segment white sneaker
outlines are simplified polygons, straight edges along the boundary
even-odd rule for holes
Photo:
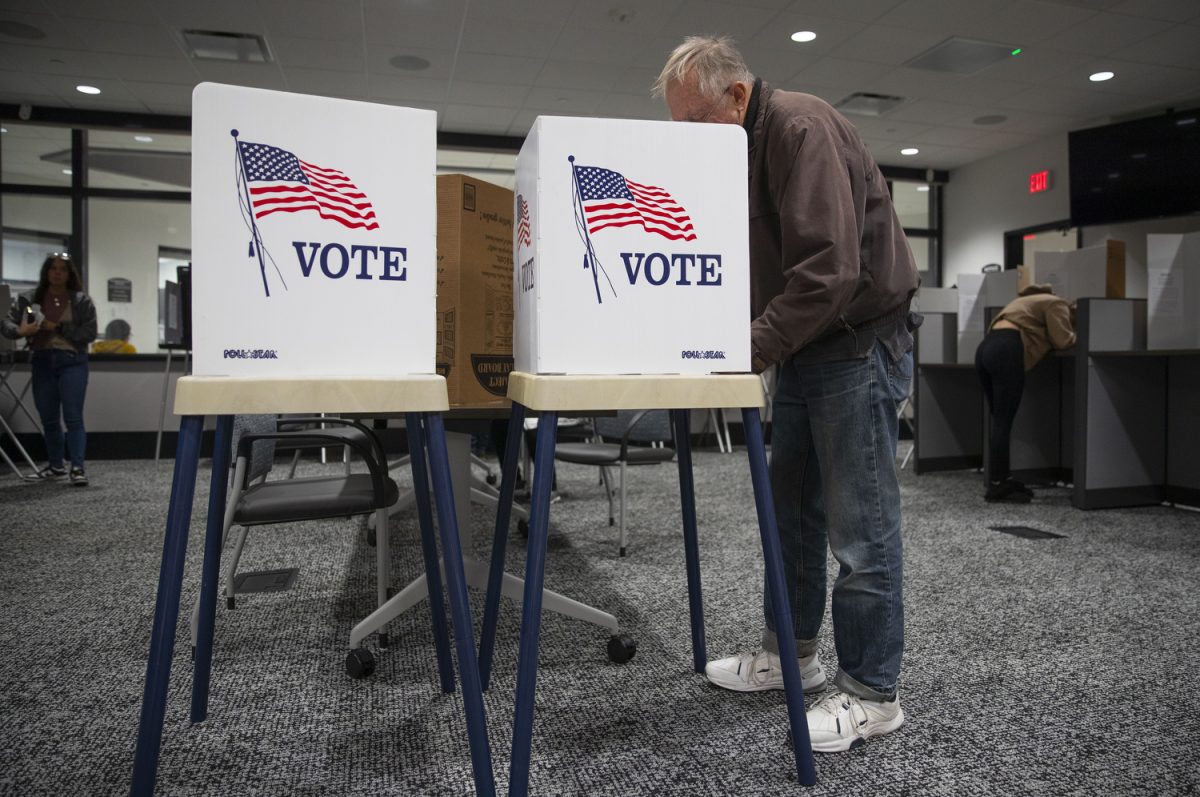
[[[707,664],[705,674],[710,682],[723,688],[741,692],[749,692],[784,689],[783,675],[779,656],[766,650],[717,660]],[[806,694],[824,690],[827,680],[819,661],[818,654],[798,659],[803,688]]]
[[[812,749],[817,752],[840,752],[850,750],[863,744],[867,738],[888,733],[900,727],[905,720],[897,696],[893,701],[883,702],[864,700],[852,695],[839,691],[824,698],[806,713]]]

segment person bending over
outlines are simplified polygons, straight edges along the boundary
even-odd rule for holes
[[[779,376],[773,399],[770,475],[794,628],[776,629],[768,595],[763,597],[765,626],[760,651],[709,662],[705,674],[714,685],[742,692],[783,688],[777,633],[793,633],[805,692],[821,691],[828,681],[818,659],[818,634],[825,608],[827,546],[840,564],[832,593],[833,633],[838,662],[833,691],[807,713],[813,750],[841,752],[901,726],[904,720],[897,693],[903,642],[901,507],[895,456],[898,432],[897,404],[907,395],[912,375],[910,301],[920,282],[916,266],[881,172],[851,123],[818,97],[775,89],[754,76],[729,38],[689,37],[672,52],[656,83],[674,121],[742,124],[748,137],[752,361],[757,372],[779,363]]]
[[[1053,294],[1050,285],[1029,285],[997,315],[976,351],[975,364],[986,398],[989,412],[988,483],[984,497],[987,502],[1029,503],[1033,493],[1024,484],[1010,477],[1010,441],[1013,424],[1024,389],[1025,372],[1033,368],[1052,348],[1060,350],[1072,347],[1076,342],[1071,306],[1068,301]]]
[[[42,266],[37,287],[20,295],[9,316],[0,325],[0,332],[9,338],[25,338],[31,351],[31,378],[34,401],[42,423],[48,463],[38,474],[39,478],[54,480],[69,479],[72,485],[85,487],[88,483],[85,467],[86,434],[83,413],[88,377],[88,345],[97,335],[96,311],[93,302],[83,290],[80,275],[67,254],[48,255]],[[64,462],[64,443],[71,465],[69,475]]]

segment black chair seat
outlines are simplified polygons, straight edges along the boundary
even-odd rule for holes
[[[254,485],[243,493],[234,514],[233,523],[243,525],[253,525],[263,523],[284,523],[333,517],[368,514],[380,508],[393,505],[399,498],[399,489],[395,481],[389,478],[385,480],[385,504],[378,504],[375,497],[371,475],[363,473],[346,476],[301,478],[271,481]]]
[[[560,460],[580,464],[597,466],[606,465],[618,465],[620,458],[621,445],[613,443],[568,443],[555,446],[555,457]],[[672,460],[676,454],[673,448],[629,446],[626,452],[626,461],[628,465],[643,465],[663,463]]]

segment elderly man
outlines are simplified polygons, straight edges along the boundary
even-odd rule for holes
[[[819,661],[817,638],[825,608],[827,545],[840,565],[831,600],[837,665],[833,691],[807,713],[814,751],[845,751],[904,723],[897,692],[903,645],[901,512],[895,453],[898,431],[897,402],[907,395],[912,373],[909,303],[920,281],[910,248],[895,213],[884,177],[851,123],[820,98],[774,89],[753,76],[728,38],[690,37],[671,54],[654,88],[664,97],[673,120],[743,125],[748,138],[752,361],[757,372],[779,364],[778,384],[773,399],[771,477],[794,628],[775,629],[769,598],[764,596],[765,627],[760,651],[709,662],[705,673],[713,684],[739,692],[783,688],[776,633],[793,633],[805,692],[824,690],[827,679]]]

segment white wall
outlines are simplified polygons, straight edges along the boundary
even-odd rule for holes
[[[1063,133],[1005,152],[952,171],[943,193],[943,235],[944,249],[942,285],[948,287],[956,284],[958,274],[964,272],[977,273],[986,263],[1004,263],[1004,231],[1069,219],[1070,214],[1068,160],[1068,138]],[[1029,174],[1045,170],[1051,171],[1052,187],[1045,192],[1030,194],[1028,188]]]

